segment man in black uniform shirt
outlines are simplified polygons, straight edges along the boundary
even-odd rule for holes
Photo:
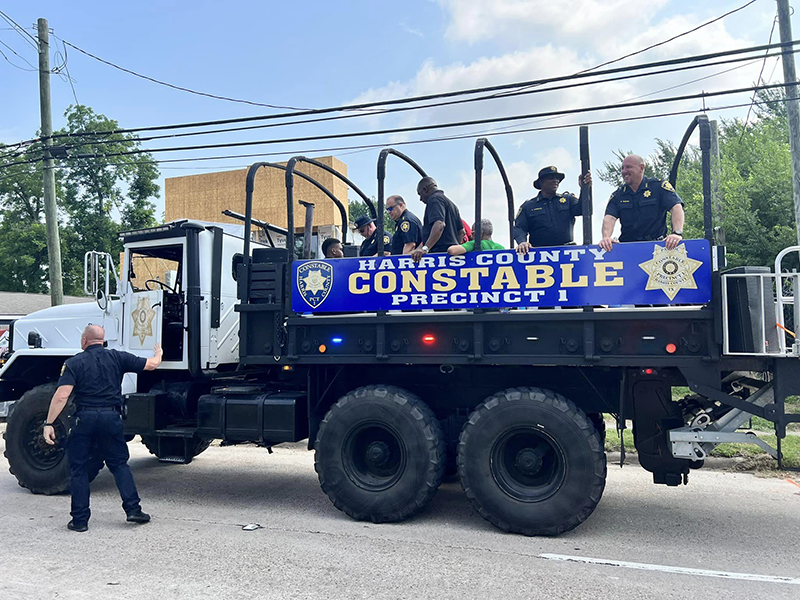
[[[425,244],[412,251],[411,255],[414,261],[418,262],[427,253],[447,252],[448,248],[453,245],[460,244],[464,237],[464,231],[460,213],[456,205],[440,191],[433,177],[423,177],[418,184],[417,189],[420,199],[426,206],[423,222],[422,238]]]
[[[532,247],[567,245],[573,243],[573,232],[575,217],[582,214],[582,199],[568,192],[557,193],[557,188],[565,176],[554,166],[549,166],[540,170],[533,186],[541,191],[538,195],[522,204],[516,216],[513,233],[518,252],[525,254]],[[587,172],[583,178],[583,182],[591,187],[591,173]],[[582,180],[579,175],[579,186]]]
[[[121,384],[124,373],[139,373],[156,369],[161,362],[162,352],[160,345],[155,344],[154,357],[147,359],[126,352],[104,349],[104,329],[96,325],[88,325],[82,334],[81,345],[83,352],[67,359],[63,366],[57,389],[52,399],[42,435],[48,444],[55,444],[55,431],[52,425],[66,405],[70,396],[74,391],[75,421],[67,441],[67,451],[70,468],[71,520],[67,525],[70,530],[82,532],[88,529],[90,492],[86,464],[94,447],[99,450],[114,477],[122,499],[128,522],[147,523],[151,517],[143,512],[132,474],[128,465],[129,453],[123,434]]]
[[[366,215],[362,215],[355,220],[355,228],[365,239],[360,248],[359,256],[372,256],[377,255],[377,228],[373,219]],[[384,232],[384,254],[389,256],[390,252],[391,237],[388,233]]]
[[[613,244],[618,242],[649,241],[665,240],[666,249],[675,249],[682,239],[685,216],[682,201],[668,181],[644,177],[645,164],[643,159],[636,155],[629,155],[623,160],[621,172],[625,183],[612,193],[607,206],[602,227],[602,239],[598,246],[607,251],[611,251]],[[611,237],[616,222],[619,218],[622,230],[619,240]],[[668,235],[666,221],[666,212],[671,212],[672,233]]]
[[[392,255],[410,254],[418,246],[422,244],[422,225],[418,218],[406,208],[405,200],[400,195],[393,195],[386,199],[386,209],[390,216],[395,222],[395,231],[392,238]]]

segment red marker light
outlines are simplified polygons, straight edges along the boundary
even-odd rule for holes
[[[436,342],[435,336],[431,335],[424,335],[422,339],[423,343],[430,345]]]
[[[652,368],[648,368],[644,370],[644,373],[648,375],[651,375],[655,372],[654,371]]]
[[[674,354],[677,350],[677,346],[672,343],[670,343],[666,345],[666,352],[670,354]]]

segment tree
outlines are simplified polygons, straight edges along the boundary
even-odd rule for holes
[[[87,250],[104,250],[117,257],[123,248],[118,237],[118,230],[147,227],[156,224],[152,199],[158,195],[159,188],[156,184],[159,173],[150,154],[123,154],[139,148],[140,142],[132,134],[102,133],[119,129],[118,123],[84,105],[74,105],[66,110],[67,125],[55,134],[71,134],[72,137],[56,138],[67,150],[67,158],[60,161],[56,176],[65,294],[81,294],[83,285],[83,256]],[[4,167],[0,173],[0,288],[43,293],[47,291],[47,253],[40,250],[45,243],[43,220],[42,175],[41,161],[30,164]],[[41,157],[41,148],[34,144],[21,156],[0,158],[0,165]],[[97,132],[95,136],[75,136],[85,132]]]
[[[349,218],[351,222],[355,222],[358,217],[365,215],[372,216],[366,203],[362,200],[356,200],[350,199],[348,203],[348,208]],[[394,222],[388,212],[384,212],[383,219],[385,232],[393,232],[395,227]],[[377,209],[377,200],[373,196],[371,199]]]

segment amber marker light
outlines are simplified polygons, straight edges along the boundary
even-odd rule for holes
[[[320,353],[324,353],[327,351],[327,347],[325,344],[321,344],[318,349]]]

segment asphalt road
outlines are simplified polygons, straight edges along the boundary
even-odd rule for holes
[[[554,538],[528,538],[499,532],[474,512],[456,482],[443,485],[426,513],[402,524],[383,525],[355,522],[335,509],[319,488],[313,468],[313,455],[300,445],[267,451],[256,447],[210,448],[190,465],[161,464],[137,441],[131,443],[131,463],[145,510],[154,515],[150,525],[126,524],[111,474],[103,470],[92,488],[92,516],[89,533],[68,532],[69,497],[34,496],[19,486],[0,458],[0,597],[4,600],[115,598],[157,599],[298,598],[562,598],[566,599],[691,598],[800,598],[800,564],[798,560],[800,486],[784,479],[711,471],[692,472],[690,486],[671,489],[650,484],[650,475],[638,467],[611,467],[604,499],[589,520],[573,532]],[[633,562],[638,568],[557,560],[545,555]],[[717,577],[704,571],[681,573],[659,570],[667,567],[720,571]],[[764,580],[732,579],[730,575],[761,576]],[[247,523],[260,523],[261,530],[242,531]]]

